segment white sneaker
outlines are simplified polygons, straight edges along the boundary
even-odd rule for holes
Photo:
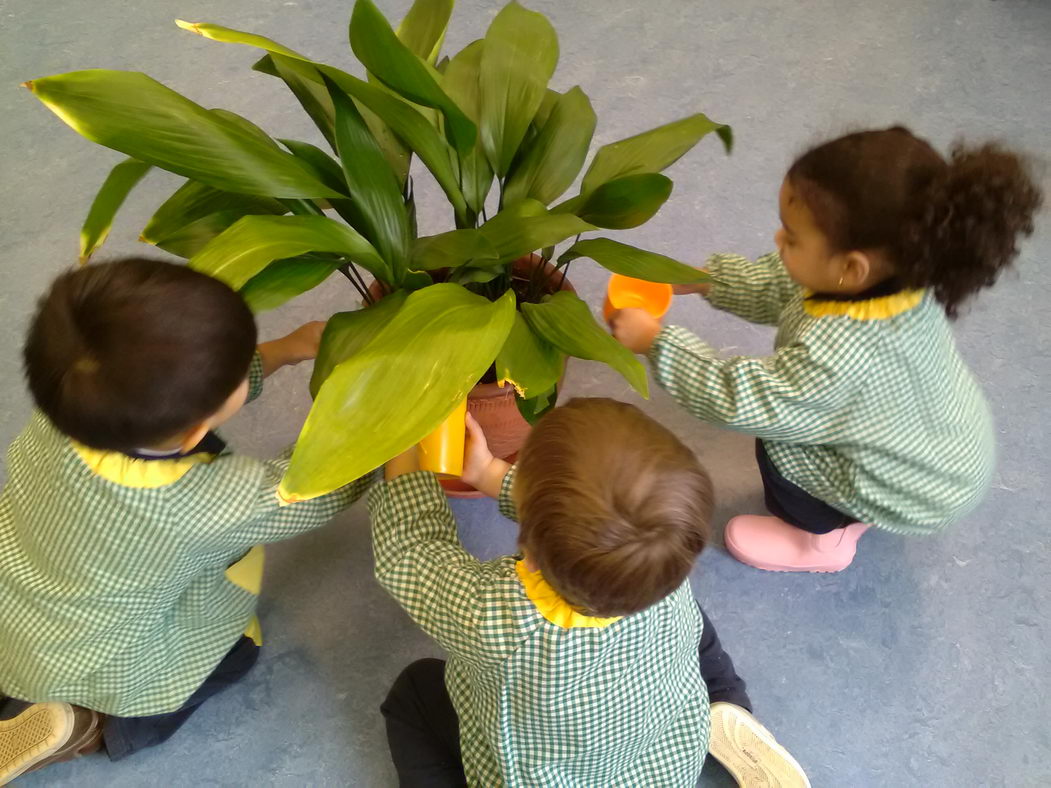
[[[761,725],[753,715],[742,707],[726,702],[718,702],[711,705],[711,731],[709,751],[730,773],[742,788],[810,788],[810,782],[798,762],[776,740],[771,732]]]

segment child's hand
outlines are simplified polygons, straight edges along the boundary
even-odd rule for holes
[[[462,480],[492,498],[499,498],[503,480],[510,466],[507,462],[496,458],[489,449],[483,430],[471,414],[467,412],[465,421],[467,432]]]
[[[326,323],[322,321],[314,321],[305,324],[283,338],[260,344],[258,348],[263,361],[263,376],[268,376],[283,366],[297,364],[303,361],[316,358],[322,336]]]
[[[661,323],[643,309],[629,308],[615,311],[611,316],[609,322],[613,336],[627,348],[638,354],[647,354],[661,328]]]

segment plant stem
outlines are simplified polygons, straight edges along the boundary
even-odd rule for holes
[[[366,303],[371,304],[372,300],[371,296],[367,293],[367,288],[363,286],[363,281],[361,284],[351,272],[353,264],[348,262],[337,269],[347,278],[362,297]]]
[[[364,291],[366,300],[369,305],[373,304],[375,300],[369,292],[368,286],[366,283],[362,274],[352,262],[348,263],[350,269],[357,277],[361,287]]]

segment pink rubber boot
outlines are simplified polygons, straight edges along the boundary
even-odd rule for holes
[[[872,526],[857,523],[820,535],[810,533],[771,516],[744,515],[733,518],[727,525],[725,531],[725,543],[729,552],[741,562],[768,571],[829,573],[841,571],[849,565],[855,557],[857,540]]]

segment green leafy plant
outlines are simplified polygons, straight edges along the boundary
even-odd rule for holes
[[[660,173],[713,131],[730,151],[731,129],[699,113],[600,148],[582,177],[579,193],[558,203],[583,169],[597,119],[581,87],[558,93],[547,86],[558,61],[558,37],[546,18],[511,1],[495,18],[484,36],[451,57],[438,60],[454,0],[417,0],[395,30],[370,0],[356,0],[349,26],[350,48],[368,74],[364,80],[260,36],[211,24],[178,22],[180,27],[216,41],[264,50],[253,68],[283,81],[315,124],[328,151],[309,142],[273,138],[249,120],[226,110],[204,108],[141,73],[95,69],[51,76],[25,83],[36,96],[78,134],[130,157],[116,166],[96,196],[81,234],[81,259],[86,262],[104,241],[121,203],[153,166],[187,179],[151,217],[140,237],[239,290],[255,312],[275,308],[340,271],[359,293],[363,308],[335,315],[328,323],[310,389],[315,398],[282,488],[289,498],[309,498],[328,492],[382,463],[435,429],[487,371],[516,388],[523,414],[533,420],[554,402],[567,355],[605,362],[646,396],[647,380],[639,360],[610,337],[579,298],[559,288],[573,259],[585,256],[612,271],[655,282],[701,282],[706,275],[675,260],[605,238],[579,238],[598,229],[628,229],[648,221],[671,195],[672,182]],[[418,236],[410,161],[415,155],[450,203],[453,229],[435,236]],[[514,264],[541,249],[530,265]],[[575,239],[557,259],[556,246]]]

